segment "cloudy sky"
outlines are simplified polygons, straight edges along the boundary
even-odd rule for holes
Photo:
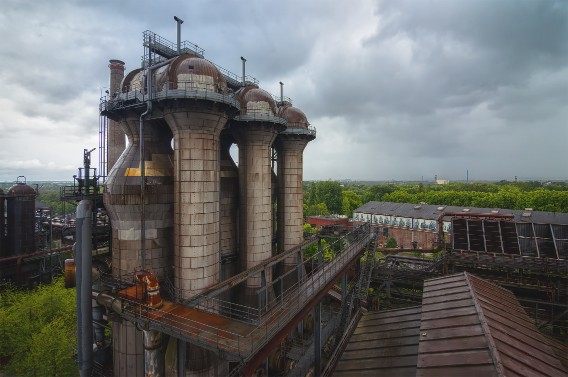
[[[247,58],[247,73],[257,78],[264,89],[279,95],[279,81],[283,81],[285,93],[318,130],[317,139],[309,144],[305,152],[305,179],[428,180],[435,177],[453,180],[465,179],[467,169],[472,179],[568,179],[568,0],[423,0],[352,0],[222,1],[188,0],[171,1],[113,0],[4,0],[0,1],[0,181],[12,181],[21,174],[29,180],[69,180],[82,162],[82,149],[98,147],[98,100],[108,85],[108,60],[114,58],[126,61],[127,72],[140,66],[143,30],[149,29],[172,41],[176,39],[175,15],[183,19],[182,37],[204,48],[206,58],[238,74],[241,69],[240,55]]]

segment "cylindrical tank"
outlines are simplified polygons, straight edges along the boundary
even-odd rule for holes
[[[277,136],[274,144],[277,151],[278,187],[278,203],[277,208],[278,216],[277,236],[278,252],[282,253],[301,243],[303,238],[303,152],[308,142],[315,138],[315,134],[308,128],[309,124],[305,115],[302,111],[289,105],[285,105],[279,109],[279,115],[287,121],[287,128]],[[284,260],[284,273],[297,269],[297,256],[293,255]],[[297,282],[297,274],[291,273],[284,278],[284,290],[288,289]]]
[[[24,177],[24,181],[17,181],[16,184],[9,189],[6,196],[7,206],[7,256],[23,255],[35,252],[36,248],[35,241],[35,207],[36,191],[26,183]]]
[[[0,258],[5,257],[6,255],[5,244],[6,232],[5,223],[6,219],[5,206],[5,198],[4,191],[0,189]]]
[[[122,119],[121,123],[129,141],[129,145],[115,165],[106,181],[103,197],[106,209],[111,220],[112,232],[112,266],[114,277],[133,273],[135,269],[142,267],[141,244],[141,220],[142,216],[141,195],[141,174],[139,120],[138,116],[130,115]],[[173,215],[173,173],[171,141],[171,132],[163,121],[146,121],[144,128],[145,178],[146,182],[144,195],[145,251],[144,268],[157,275],[162,282],[172,265]]]
[[[251,85],[240,90],[237,95],[241,104],[240,114],[233,120],[231,127],[239,148],[239,186],[240,224],[239,233],[241,270],[245,270],[253,267],[272,256],[272,185],[271,146],[278,132],[284,128],[284,120],[276,116],[276,105],[270,94],[255,86]],[[244,294],[241,298],[247,306],[257,307],[259,301],[257,295],[258,289],[272,281],[272,270],[266,270],[265,283],[260,275],[256,275],[246,280]],[[269,297],[274,292],[268,292]]]
[[[108,132],[107,136],[108,140],[107,149],[107,170],[105,173],[108,175],[125,148],[125,134],[119,123],[115,120],[109,119],[108,126]],[[110,77],[110,83],[109,94],[111,98],[120,92],[121,84],[124,77],[125,63],[119,60],[114,59],[109,61]]]
[[[145,177],[144,204],[144,250],[145,258],[142,257],[142,210],[140,138],[140,114],[124,110],[114,112],[123,132],[127,136],[129,143],[112,169],[105,184],[103,199],[111,222],[112,232],[112,274],[119,277],[129,274],[142,267],[157,275],[162,282],[171,268],[173,249],[173,151],[171,147],[172,133],[163,120],[146,120],[144,126],[144,151]],[[114,374],[118,376],[142,375],[144,371],[144,350],[142,342],[142,333],[127,321],[113,322],[113,356]],[[143,88],[144,78],[137,69],[123,80],[123,90],[127,91],[132,87]]]

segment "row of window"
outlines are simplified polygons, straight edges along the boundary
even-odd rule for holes
[[[393,226],[410,228],[417,229],[434,230],[438,230],[438,225],[436,221],[432,220],[416,219],[412,222],[411,219],[405,218],[390,217],[378,215],[363,214],[359,213],[354,213],[354,221],[368,222],[372,222],[372,224],[383,225],[388,225]],[[443,227],[443,231],[447,232],[451,230],[451,223],[447,222],[444,222]]]

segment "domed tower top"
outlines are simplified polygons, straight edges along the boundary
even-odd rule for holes
[[[255,85],[247,85],[247,86],[239,90],[236,95],[241,105],[240,115],[250,115],[257,114],[271,116],[276,116],[277,114],[276,104],[272,97],[269,93]]]
[[[301,110],[290,105],[285,105],[279,109],[279,115],[286,120],[288,124],[288,128],[302,128],[307,129],[310,124],[307,119],[306,115]]]
[[[28,185],[24,182],[16,182],[16,184],[14,185],[8,190],[7,195],[12,196],[18,197],[25,196],[36,196],[36,192],[32,187]]]
[[[219,93],[226,93],[227,89],[227,84],[224,77],[214,64],[205,59],[189,54],[182,54],[169,64],[167,72],[167,77],[169,84],[169,89],[183,89],[190,90],[207,91]],[[167,89],[162,86],[160,89],[163,90]]]
[[[123,93],[134,91],[142,91],[145,87],[145,72],[141,67],[130,72],[126,75],[122,81],[121,85],[121,89]]]

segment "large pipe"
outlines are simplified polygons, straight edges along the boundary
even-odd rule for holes
[[[82,200],[77,207],[76,216],[76,284],[77,314],[78,344],[78,365],[80,376],[83,377],[91,376],[93,364],[93,335],[92,312],[92,278],[91,274],[92,262],[92,218],[92,202],[88,200]]]

